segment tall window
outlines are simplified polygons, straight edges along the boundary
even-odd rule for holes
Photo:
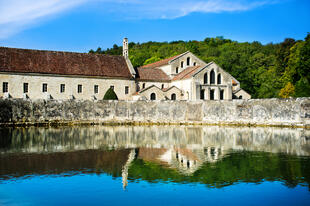
[[[82,93],[82,85],[79,84],[77,90],[78,93]]]
[[[162,84],[161,86],[162,90],[164,88],[164,84]]]
[[[176,75],[178,72],[178,67],[176,67]]]
[[[210,90],[210,100],[214,100],[214,90]]]
[[[143,83],[142,88],[143,90],[145,87],[145,83]]]
[[[3,82],[3,93],[9,92],[8,91],[8,82]]]
[[[28,83],[23,83],[23,93],[28,93]]]
[[[155,93],[151,93],[150,98],[152,100],[156,100],[156,94]]]
[[[47,92],[47,83],[43,83],[42,86],[42,92]]]
[[[60,93],[64,93],[65,91],[65,84],[60,84]]]
[[[208,74],[206,72],[204,75],[204,84],[207,84],[208,82]]]
[[[200,91],[200,99],[203,100],[205,99],[205,91],[206,90],[202,89]]]
[[[174,92],[171,96],[171,100],[176,100],[176,94]]]
[[[218,74],[217,80],[217,84],[221,84],[221,74]]]
[[[210,84],[215,84],[215,72],[212,70],[210,73]]]
[[[98,94],[99,90],[99,86],[98,85],[94,85],[94,94]]]
[[[112,85],[110,87],[114,92],[114,86]]]
[[[220,90],[220,100],[223,100],[224,98],[224,90]]]
[[[129,87],[127,86],[125,86],[125,94],[128,94],[129,92]]]
[[[181,63],[181,68],[183,68],[184,64],[183,60]]]
[[[195,63],[194,61],[193,66],[196,66],[196,62]]]
[[[187,60],[187,66],[191,65],[190,64],[190,57],[188,57]]]

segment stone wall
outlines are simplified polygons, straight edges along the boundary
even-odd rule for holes
[[[266,125],[285,126],[310,127],[310,98],[299,98],[297,99],[270,99],[219,101],[198,101],[194,102],[186,101],[91,101],[65,100],[39,100],[35,101],[19,99],[0,99],[0,120],[1,124],[17,124],[30,123],[28,124],[42,123],[46,124],[53,123],[74,123],[78,124],[83,123],[139,123],[194,124],[218,124],[249,125]]]

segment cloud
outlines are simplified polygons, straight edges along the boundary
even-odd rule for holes
[[[57,14],[65,12],[78,6],[94,3],[100,4],[100,8],[107,12],[112,13],[120,19],[125,19],[129,18],[134,19],[172,19],[182,17],[194,12],[211,13],[245,11],[259,7],[268,4],[274,3],[274,1],[268,0],[264,1],[254,0],[168,0],[170,1],[164,0],[0,0],[0,39],[6,38],[49,18],[53,17]]]

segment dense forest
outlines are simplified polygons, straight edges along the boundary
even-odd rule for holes
[[[246,42],[242,43],[221,37],[211,38],[205,38],[204,41],[181,41],[165,42],[129,43],[129,51],[130,59],[134,67],[137,67],[179,54],[189,50],[207,63],[213,61],[240,81],[242,87],[252,95],[252,98],[264,98],[279,97],[283,98],[296,97],[310,97],[310,32],[304,40],[297,40],[290,38],[285,39],[283,42],[275,44],[272,43],[264,45],[259,42],[255,41],[251,43]],[[96,50],[90,50],[89,53],[116,55],[122,55],[122,47],[116,45],[103,51],[100,47]]]

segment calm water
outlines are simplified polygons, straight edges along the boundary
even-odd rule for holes
[[[310,205],[310,131],[295,129],[261,128],[196,127],[110,127],[97,126],[93,127],[36,128],[20,129],[0,129],[0,205],[183,205]]]

